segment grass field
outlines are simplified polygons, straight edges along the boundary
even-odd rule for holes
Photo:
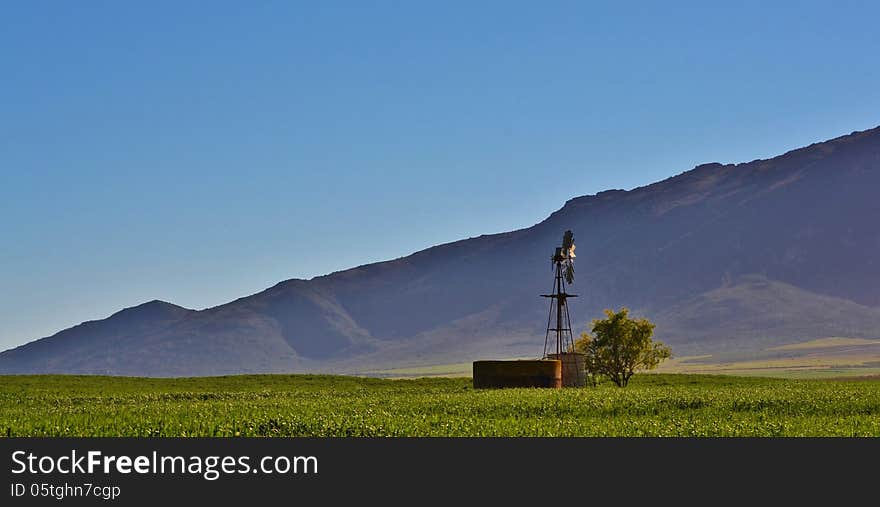
[[[152,379],[74,376],[0,376],[0,431],[4,436],[532,436],[880,436],[880,380],[848,381],[778,379],[703,375],[637,375],[626,390],[607,385],[594,388],[551,390],[530,389],[472,390],[469,378],[431,378],[404,380],[312,375],[270,375],[180,379]]]

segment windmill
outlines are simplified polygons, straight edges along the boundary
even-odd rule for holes
[[[584,375],[582,366],[583,362],[583,356],[574,352],[574,345],[567,299],[579,296],[566,293],[566,284],[574,284],[574,273],[575,245],[572,231],[568,230],[563,235],[562,246],[556,248],[551,260],[554,276],[554,282],[551,294],[540,295],[551,299],[543,355],[543,359],[560,359],[563,363],[562,372],[564,385],[583,385]]]
[[[585,355],[574,351],[574,346],[567,299],[578,295],[566,293],[566,284],[572,284],[574,280],[575,243],[571,230],[564,232],[562,245],[556,248],[551,259],[551,264],[554,274],[554,284],[551,294],[540,295],[551,299],[543,357],[535,360],[482,360],[473,362],[473,388],[528,387],[540,387],[551,388],[584,386],[586,377],[585,372]]]

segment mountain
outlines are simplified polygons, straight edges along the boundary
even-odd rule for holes
[[[430,248],[399,259],[367,265],[306,280],[290,279],[256,294],[211,309],[195,311],[156,301],[122,311],[104,320],[88,322],[0,354],[0,373],[50,372],[166,376],[298,371],[358,372],[373,369],[499,357],[534,357],[541,354],[548,307],[537,295],[549,289],[551,278],[549,257],[566,229],[573,230],[578,247],[574,289],[581,297],[571,302],[573,325],[580,331],[605,308],[624,306],[657,322],[657,337],[671,344],[676,355],[736,351],[740,354],[772,346],[825,337],[880,338],[880,132],[880,127],[798,149],[772,159],[736,164],[706,164],[659,182],[629,191],[611,190],[573,199],[543,221],[531,227],[507,233],[486,235]]]

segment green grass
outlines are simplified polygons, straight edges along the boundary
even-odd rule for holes
[[[652,374],[636,376],[626,390],[607,385],[596,388],[552,390],[529,389],[473,390],[469,378],[434,378],[402,380],[310,375],[274,375],[179,379],[149,379],[73,376],[0,376],[0,434],[7,436],[595,436],[880,436],[880,381],[800,380],[725,376]]]

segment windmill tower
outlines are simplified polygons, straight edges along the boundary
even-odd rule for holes
[[[574,342],[567,299],[579,296],[566,293],[566,284],[573,284],[574,278],[574,272],[575,246],[572,232],[568,230],[564,234],[561,248],[557,247],[551,259],[554,273],[554,282],[551,294],[540,295],[551,300],[544,346],[543,359],[557,359],[562,361],[562,381],[564,386],[580,386],[584,385],[585,376],[583,355],[575,352]]]

